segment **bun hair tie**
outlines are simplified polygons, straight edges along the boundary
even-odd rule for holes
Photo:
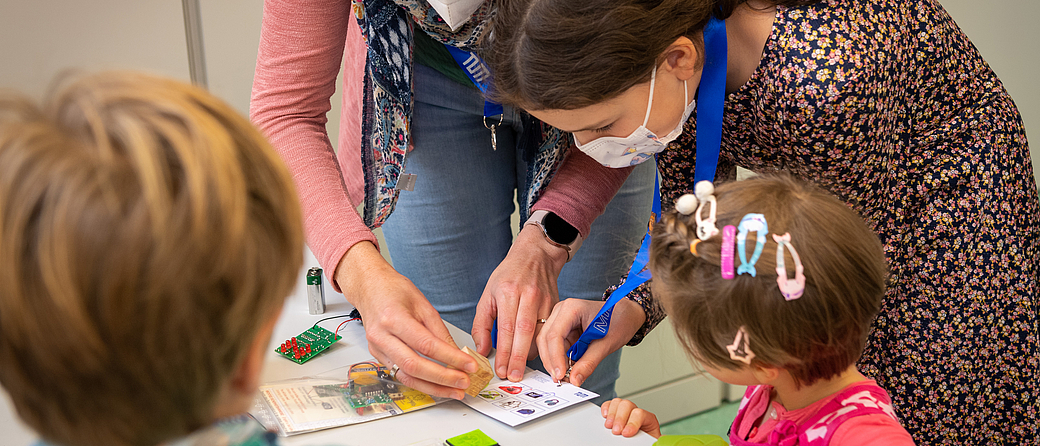
[[[695,218],[697,225],[697,237],[701,240],[707,240],[720,232],[715,225],[716,220],[717,202],[714,193],[714,185],[709,181],[705,180],[697,183],[695,187],[696,198],[700,201],[695,213]],[[708,218],[703,218],[703,208],[709,206],[709,214]]]
[[[694,195],[690,194],[684,194],[676,201],[675,206],[676,211],[683,215],[689,215],[695,212],[697,209],[699,202],[698,198]]]

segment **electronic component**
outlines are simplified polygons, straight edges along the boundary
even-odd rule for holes
[[[316,325],[297,336],[289,339],[282,343],[275,351],[282,356],[299,364],[302,364],[318,355],[343,337]]]
[[[306,277],[309,314],[314,315],[325,313],[325,300],[324,291],[322,283],[322,268],[318,267],[313,267],[308,270]]]

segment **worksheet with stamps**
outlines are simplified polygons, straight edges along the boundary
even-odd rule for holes
[[[485,389],[476,397],[466,396],[462,402],[475,410],[510,426],[516,426],[531,420],[539,418],[573,405],[600,396],[595,393],[567,383],[561,385],[555,384],[547,374],[536,370],[528,370],[520,382],[513,382],[506,380],[493,379]]]

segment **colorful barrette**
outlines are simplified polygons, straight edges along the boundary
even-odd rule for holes
[[[697,235],[700,240],[706,240],[719,233],[715,224],[716,220],[717,202],[714,193],[714,186],[710,181],[704,180],[697,183],[695,187],[695,192],[696,196],[700,202],[695,214],[695,218],[697,225]],[[705,206],[709,206],[709,217],[704,219],[702,213]]]
[[[725,225],[722,231],[721,262],[721,275],[723,279],[730,280],[735,277],[734,270],[734,255],[736,231],[736,227],[732,225]]]
[[[778,287],[787,301],[795,300],[801,297],[805,288],[805,278],[803,265],[797,252],[791,242],[791,237],[788,232],[781,236],[776,234],[772,234],[772,238],[778,244],[776,255],[776,266]],[[786,269],[784,256],[785,246],[790,250],[793,259],[795,263],[795,277],[792,279],[788,278]]]
[[[750,365],[755,355],[749,346],[749,336],[744,326],[741,326],[736,333],[733,344],[726,346],[732,360],[739,361],[744,363]]]
[[[698,256],[697,249],[697,245],[702,241],[698,239],[690,243],[690,251],[694,256]]]
[[[763,214],[753,213],[749,213],[742,218],[738,226],[737,243],[737,249],[742,264],[737,268],[736,273],[738,275],[746,273],[754,277],[756,276],[756,269],[754,265],[758,261],[764,246],[766,234],[768,231],[768,226],[765,218]],[[755,249],[750,261],[747,260],[746,255],[745,242],[749,231],[755,231],[757,236]]]

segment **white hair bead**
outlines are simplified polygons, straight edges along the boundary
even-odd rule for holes
[[[675,202],[675,207],[677,211],[684,215],[689,215],[696,211],[699,204],[699,201],[697,197],[691,194],[684,194]]]
[[[714,195],[714,187],[711,181],[703,180],[696,184],[695,189],[696,197],[703,201],[707,199],[709,196]]]

